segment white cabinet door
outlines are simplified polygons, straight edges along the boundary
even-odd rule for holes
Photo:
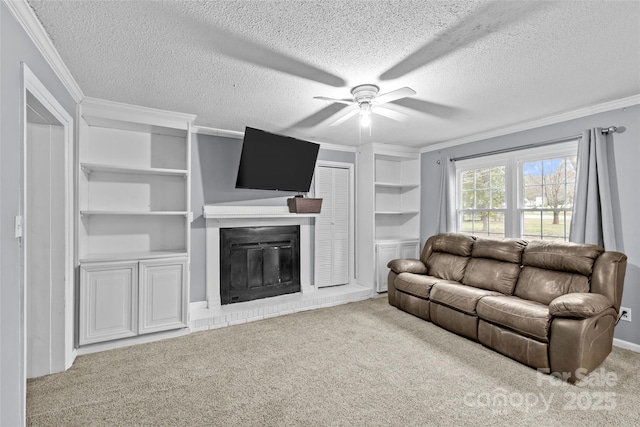
[[[140,261],[140,286],[139,334],[143,334],[186,327],[187,323],[187,258],[179,258],[170,260]]]
[[[399,248],[399,244],[395,243],[389,244],[376,244],[376,292],[383,292],[387,291],[388,268],[387,263],[392,260],[398,258]]]
[[[388,262],[394,259],[417,259],[419,256],[419,240],[413,240],[409,241],[400,241],[376,244],[376,292],[384,292],[388,290],[388,274],[389,270],[387,266]]]
[[[121,263],[94,263],[81,266],[80,297],[80,316],[79,327],[80,331],[79,344],[82,345],[134,336],[137,334],[137,324],[138,262],[123,262]]]
[[[316,197],[323,198],[321,214],[315,220],[315,283],[316,287],[334,286],[349,283],[349,193],[350,173],[348,169],[337,167],[321,166],[317,168],[316,183]]]
[[[401,243],[399,247],[399,254],[398,258],[403,259],[419,259],[419,242],[409,242]]]

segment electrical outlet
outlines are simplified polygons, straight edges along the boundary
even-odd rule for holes
[[[629,308],[624,307],[620,307],[621,319],[621,320],[631,322],[632,320],[632,310]]]

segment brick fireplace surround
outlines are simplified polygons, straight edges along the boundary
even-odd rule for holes
[[[287,206],[246,206],[204,205],[203,215],[206,221],[206,301],[191,303],[190,327],[192,331],[211,329],[312,309],[337,305],[349,302],[362,300],[375,296],[371,286],[363,286],[353,283],[345,285],[316,289],[313,283],[313,246],[314,218],[319,214],[299,214],[289,213]],[[300,276],[301,292],[297,293],[226,305],[221,305],[220,294],[220,228],[275,226],[296,224],[300,229]]]

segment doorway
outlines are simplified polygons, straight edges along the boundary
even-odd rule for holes
[[[23,63],[24,83],[24,141],[22,229],[25,330],[25,366],[27,379],[66,370],[75,359],[73,316],[74,311],[73,286],[73,203],[72,138],[73,120],[33,74]]]

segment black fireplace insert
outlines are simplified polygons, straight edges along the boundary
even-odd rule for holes
[[[228,304],[300,292],[300,269],[299,264],[300,250],[299,246],[300,236],[299,226],[267,226],[263,227],[252,227],[220,228],[220,291],[222,304]]]

